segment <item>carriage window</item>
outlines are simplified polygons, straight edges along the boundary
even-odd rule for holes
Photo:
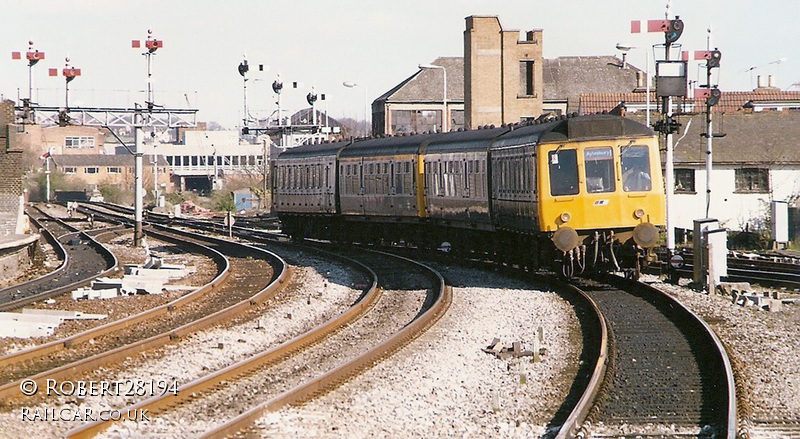
[[[591,148],[584,150],[584,157],[586,180],[586,188],[588,193],[615,192],[614,168],[613,153],[610,147],[604,148]]]
[[[649,154],[647,146],[630,146],[628,147],[622,147],[620,151],[623,189],[627,192],[634,191],[647,191],[651,190],[651,183]]]
[[[549,152],[548,157],[550,180],[550,187],[551,195],[555,196],[562,195],[574,195],[579,193],[578,186],[577,163],[577,151],[573,149],[571,150],[558,150]]]

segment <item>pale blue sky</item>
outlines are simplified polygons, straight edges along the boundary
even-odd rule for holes
[[[70,105],[124,106],[143,101],[146,66],[140,49],[131,49],[131,39],[145,40],[149,29],[165,44],[153,59],[155,101],[171,107],[186,107],[185,93],[191,105],[200,109],[199,118],[234,128],[242,118],[242,81],[236,69],[245,52],[252,66],[247,95],[251,113],[262,116],[276,109],[270,85],[280,71],[285,83],[303,82],[302,90],[284,89],[283,106],[292,112],[307,106],[305,96],[315,84],[317,93],[325,93],[330,116],[363,118],[364,90],[343,88],[343,80],[366,85],[369,102],[418,70],[416,65],[433,61],[437,56],[463,56],[464,18],[470,15],[496,15],[506,30],[543,29],[544,57],[620,54],[614,47],[618,41],[641,47],[629,54],[629,62],[644,69],[644,52],[663,40],[663,34],[630,34],[630,20],[664,18],[667,0],[391,0],[248,1],[162,0],[113,1],[107,0],[5,0],[0,35],[0,93],[9,100],[27,96],[27,62],[11,59],[11,51],[27,52],[27,40],[34,40],[34,47],[47,55],[34,69],[35,96],[41,105],[64,105],[64,79],[47,76],[48,68],[62,68],[68,54],[74,67],[82,69],[82,75],[70,84]],[[713,26],[713,42],[723,53],[719,87],[724,91],[751,90],[751,66],[759,66],[752,74],[774,75],[779,88],[800,90],[794,83],[800,82],[800,23],[795,0],[673,0],[670,18],[679,15],[687,28],[679,41],[685,50],[705,50],[708,25]],[[258,63],[270,66],[268,72],[254,72]],[[690,67],[690,79],[697,79],[696,67]],[[770,64],[783,57],[787,61]]]

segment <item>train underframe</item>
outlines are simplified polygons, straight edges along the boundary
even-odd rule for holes
[[[469,227],[458,227],[445,221],[423,221],[392,218],[356,217],[287,214],[280,216],[283,232],[296,240],[312,238],[347,244],[356,243],[371,245],[399,245],[428,250],[441,250],[462,258],[485,258],[509,265],[514,265],[533,271],[543,267],[559,272],[566,278],[587,272],[622,271],[627,277],[637,278],[642,269],[653,261],[654,255],[651,248],[642,248],[634,243],[632,229],[585,231],[578,233],[579,245],[567,251],[561,251],[552,243],[551,234],[504,229]]]

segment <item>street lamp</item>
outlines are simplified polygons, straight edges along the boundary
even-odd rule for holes
[[[645,73],[646,93],[646,125],[650,127],[650,88],[649,65],[649,55],[647,51],[645,51],[646,63]],[[623,68],[627,68],[626,59],[627,52],[633,49],[635,49],[638,47],[620,43],[616,43],[616,49],[622,52],[623,56]]]
[[[442,131],[447,133],[448,129],[447,102],[447,85],[446,68],[442,66],[430,64],[420,64],[417,66],[421,69],[441,69],[443,73],[443,99],[442,122]]]
[[[367,89],[364,85],[348,81],[344,81],[342,85],[348,88],[352,88],[360,86],[364,89],[364,125],[365,123],[364,137],[369,137],[368,112],[368,104]]]

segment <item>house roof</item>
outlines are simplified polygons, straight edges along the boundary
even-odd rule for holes
[[[760,104],[768,104],[772,106],[779,106],[783,103],[787,106],[800,107],[800,91],[783,91],[771,88],[763,88],[752,91],[723,91],[719,103],[713,107],[714,113],[746,112],[748,108]],[[585,114],[592,114],[605,111],[609,111],[621,102],[641,104],[646,103],[646,92],[619,92],[615,93],[605,92],[598,93],[584,92],[580,93],[580,113]],[[685,99],[687,111],[696,108],[704,110],[705,106],[705,99]],[[657,102],[654,90],[651,90],[650,100],[653,108],[657,108]]]
[[[399,102],[441,102],[443,94],[443,87],[442,72],[437,69],[420,69],[399,84],[376,99],[376,101]],[[447,102],[464,102],[464,63],[462,57],[439,57],[431,64],[444,67],[447,72]]]
[[[105,166],[134,167],[134,156],[129,154],[119,154],[115,155],[103,154],[68,154],[66,155],[52,155],[51,158],[57,166],[61,167],[68,166],[80,166],[84,167],[89,166]],[[145,154],[142,161],[146,164],[152,164],[152,155]],[[163,156],[159,154],[158,159],[159,166],[168,166],[168,164]]]
[[[643,71],[629,64],[623,69],[621,59],[614,56],[572,56],[543,60],[543,78],[544,100],[569,100],[570,105],[577,106],[580,100],[580,92],[601,93],[623,93],[633,91],[637,86],[637,72]],[[442,73],[434,69],[421,69],[376,99],[376,101],[401,102],[438,102],[442,94]],[[449,102],[464,102],[464,62],[462,57],[439,57],[431,64],[444,66],[447,70],[447,97]]]
[[[544,100],[567,100],[570,107],[577,106],[580,100],[581,95],[585,93],[627,93],[633,91],[638,85],[637,73],[643,71],[629,64],[623,69],[621,60],[615,56],[569,56],[543,60],[543,86]]]
[[[723,114],[714,118],[712,128],[714,133],[724,133],[725,137],[714,137],[712,144],[712,159],[714,165],[745,165],[764,166],[787,165],[800,166],[800,148],[798,144],[800,137],[800,111],[794,110],[766,111],[754,113],[736,112]],[[704,114],[678,116],[678,120],[681,124],[681,130],[675,138],[674,155],[674,162],[680,164],[702,166],[705,162],[706,137],[700,135],[706,131]],[[643,121],[644,115],[634,114],[627,117]],[[691,120],[687,134],[685,130]]]

